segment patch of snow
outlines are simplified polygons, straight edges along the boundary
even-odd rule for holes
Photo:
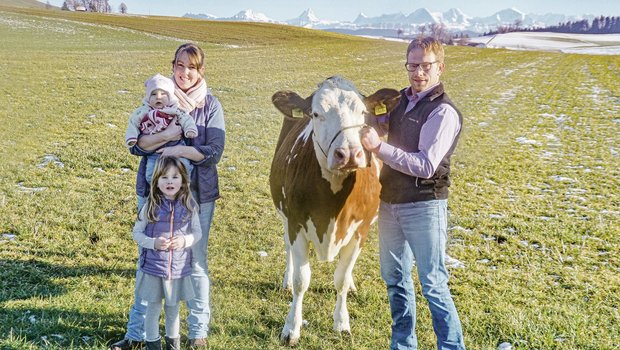
[[[554,175],[550,177],[552,178],[552,179],[559,182],[565,182],[572,183],[577,181],[571,178],[558,175]]]
[[[592,54],[603,55],[616,55],[620,54],[620,34],[575,34],[561,33],[539,32],[514,32],[509,33],[470,38],[470,43],[476,43],[483,44],[490,48],[501,48],[517,50],[528,50],[557,51],[567,53]]]
[[[23,182],[19,182],[17,185],[17,186],[21,192],[25,192],[30,193],[39,192],[43,191],[47,189],[46,187],[27,187],[23,185]]]
[[[446,254],[445,257],[445,263],[446,267],[451,268],[465,268],[465,264],[462,262]]]
[[[538,143],[536,140],[532,140],[525,137],[517,137],[515,141],[521,144],[532,145],[538,145]]]
[[[499,344],[497,350],[512,350],[513,348],[511,343],[507,342],[502,342],[504,343]]]
[[[46,154],[46,156],[45,154],[41,163],[37,165],[37,168],[42,168],[46,166],[51,163],[52,164],[61,168],[63,168],[65,164],[61,162],[57,156],[49,154]]]

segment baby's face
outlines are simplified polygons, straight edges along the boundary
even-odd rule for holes
[[[169,103],[170,100],[168,94],[164,90],[160,89],[154,89],[149,97],[149,103],[153,108],[160,109],[166,107]]]

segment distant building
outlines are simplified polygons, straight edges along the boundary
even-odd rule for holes
[[[85,11],[87,11],[86,7],[82,6],[83,5],[79,5],[75,7],[75,11],[87,12]]]

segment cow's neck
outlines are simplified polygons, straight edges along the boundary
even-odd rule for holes
[[[345,180],[351,173],[332,172],[321,166],[321,171],[322,177],[328,181],[330,185],[330,189],[331,189],[333,193],[337,193],[343,188],[343,184]]]

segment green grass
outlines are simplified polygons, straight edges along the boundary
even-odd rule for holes
[[[292,297],[279,288],[285,261],[281,226],[271,202],[268,187],[268,169],[282,119],[269,100],[276,90],[291,89],[306,97],[322,79],[338,73],[350,79],[367,95],[382,87],[400,88],[408,84],[402,66],[406,44],[371,40],[284,26],[200,21],[174,18],[101,15],[0,7],[0,106],[0,349],[103,349],[108,342],[123,336],[132,297],[136,252],[130,233],[135,215],[134,183],[138,162],[122,145],[127,117],[143,97],[143,81],[156,72],[168,74],[173,51],[184,40],[196,40],[206,52],[208,84],[224,105],[228,140],[220,169],[222,199],[218,201],[209,250],[213,316],[209,342],[212,349],[280,349],[278,337]],[[506,340],[519,349],[615,349],[620,338],[620,241],[620,117],[620,57],[447,47],[447,69],[443,79],[451,96],[465,116],[465,127],[454,161],[454,178],[450,202],[450,255],[466,263],[466,268],[452,270],[451,286],[463,324],[466,343],[469,349],[493,349]],[[304,302],[304,318],[310,323],[302,332],[300,349],[387,349],[391,321],[385,290],[379,271],[376,227],[353,272],[359,292],[349,298],[353,337],[342,337],[331,331],[335,294],[332,287],[333,265],[312,262],[313,278]],[[421,349],[432,349],[435,343],[428,308],[418,289],[418,333]],[[47,154],[60,161],[43,164]]]

